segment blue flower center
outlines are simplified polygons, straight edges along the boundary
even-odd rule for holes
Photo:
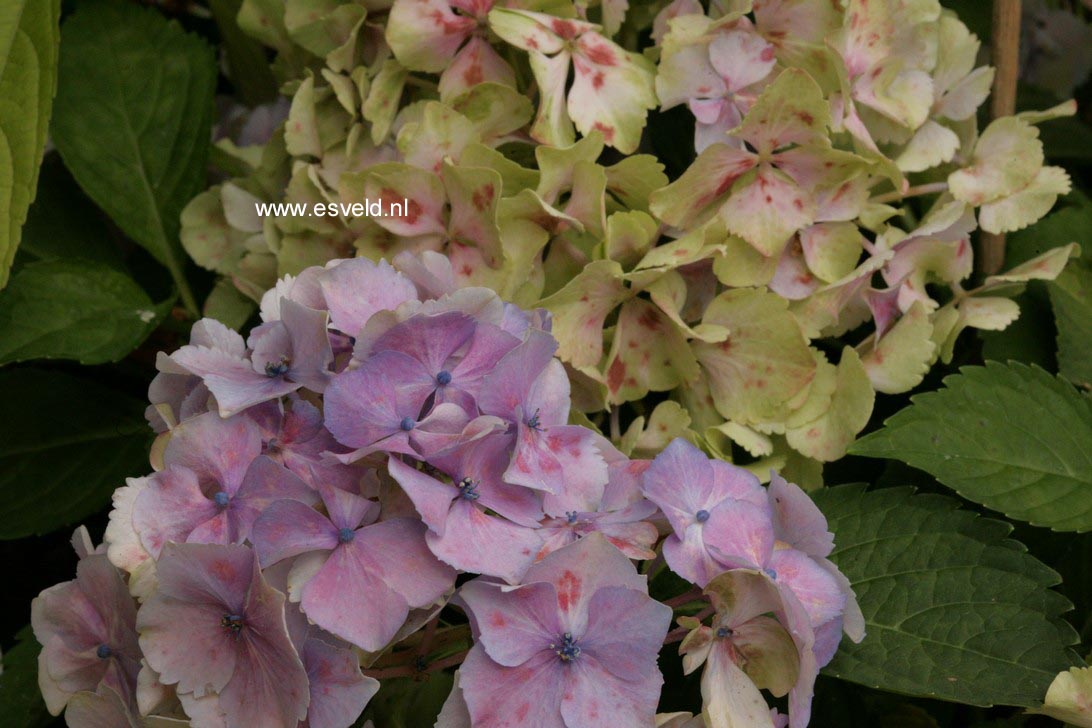
[[[565,513],[567,522],[570,525],[574,525],[577,521],[578,515],[578,511],[570,511]]]
[[[444,386],[448,385],[452,380],[452,376],[450,372],[446,370],[441,370],[436,376],[436,380],[439,385]]]
[[[400,425],[401,430],[408,432],[412,430],[416,423],[414,419],[408,416],[406,416],[401,420]]]
[[[571,633],[567,632],[561,636],[560,644],[551,644],[550,646],[562,661],[567,663],[577,658],[582,651]]]
[[[278,361],[265,363],[265,372],[267,377],[273,378],[287,374],[290,367],[290,360],[283,355]]]
[[[768,568],[763,570],[766,575],[771,579],[777,579],[777,573],[773,568]]]
[[[698,510],[695,515],[695,519],[700,523],[706,522],[710,517],[710,512],[704,509]]]
[[[104,644],[100,644],[96,651],[96,656],[100,659],[104,660],[110,658],[113,654],[111,649],[108,645]]]
[[[230,614],[223,614],[221,621],[221,627],[229,631],[235,639],[239,638],[242,629],[244,625],[244,620],[242,615]]]
[[[723,639],[732,636],[734,633],[732,629],[725,627],[719,627],[716,632],[716,636],[721,639]]]
[[[477,500],[480,496],[477,490],[478,482],[469,477],[465,477],[456,485],[460,492],[461,497],[471,501]]]
[[[541,425],[540,423],[539,414],[540,410],[537,408],[530,418],[526,421],[526,425],[530,428],[534,430],[539,430]]]
[[[224,491],[219,491],[214,494],[213,499],[217,506],[222,508],[227,506],[230,500],[230,496]]]
[[[338,541],[343,544],[353,541],[355,537],[355,530],[348,528],[341,528],[338,533]]]

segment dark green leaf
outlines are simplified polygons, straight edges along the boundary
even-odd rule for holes
[[[964,497],[1015,518],[1059,530],[1092,531],[1092,400],[1067,383],[1037,367],[990,362],[984,367],[966,367],[944,380],[946,388],[913,396],[911,404],[887,420],[883,428],[860,439],[849,449],[853,454],[896,459],[929,473]]]
[[[125,269],[120,249],[112,240],[111,231],[105,217],[81,191],[64,167],[59,155],[51,154],[43,162],[35,201],[30,208],[23,230],[23,237],[19,251],[19,258],[23,263],[57,259],[69,260],[79,258],[99,262],[121,271]]]
[[[220,31],[226,53],[230,75],[243,101],[250,106],[254,106],[271,101],[276,97],[277,85],[262,45],[242,31],[238,26],[237,17],[243,0],[210,0],[209,5]]]
[[[180,210],[204,185],[217,72],[212,50],[199,38],[188,34],[155,11],[127,3],[101,0],[85,4],[64,24],[60,63],[60,80],[52,130],[55,143],[80,186],[132,238],[169,269],[188,309],[198,309],[183,274],[186,259],[178,240]]]
[[[60,7],[60,0],[7,0],[0,4],[0,288],[5,286],[20,238],[20,231],[37,186],[38,171],[46,140],[51,107],[56,86]]]
[[[0,725],[23,728],[43,728],[52,724],[54,720],[47,710],[38,687],[37,678],[37,660],[40,649],[28,625],[16,634],[17,644],[3,655],[3,672],[0,676]]]
[[[1067,267],[1049,287],[1050,298],[1054,312],[1057,331],[1057,356],[1060,374],[1083,387],[1092,387],[1092,257],[1087,254],[1079,260],[1071,261]],[[1092,239],[1087,244],[1092,253]]]
[[[410,678],[398,678],[383,680],[379,691],[371,700],[363,717],[372,720],[375,725],[385,728],[416,728],[433,725],[453,685],[453,675],[445,672],[434,672],[426,675],[423,680],[417,681]]]
[[[87,365],[120,360],[142,342],[165,314],[170,302],[156,306],[138,285],[125,275],[104,264],[78,260],[52,260],[29,264],[20,269],[0,296],[0,364],[39,358],[75,359]]]
[[[1071,607],[1064,597],[1050,589],[1060,581],[1056,573],[1026,553],[1024,546],[1007,538],[1011,526],[958,508],[955,500],[935,495],[915,495],[911,488],[890,488],[866,493],[863,486],[843,486],[816,491],[815,500],[827,517],[837,545],[831,557],[853,585],[866,621],[867,635],[860,645],[844,640],[834,661],[824,670],[830,675],[888,691],[984,706],[997,704],[1031,706],[1041,701],[1053,677],[1079,659],[1068,647],[1077,640],[1072,628],[1059,617]]]
[[[72,524],[105,507],[113,490],[124,484],[125,477],[142,475],[148,471],[149,430],[142,415],[144,403],[91,381],[65,374],[31,369],[0,370],[0,453],[0,539],[6,540],[47,533]]]

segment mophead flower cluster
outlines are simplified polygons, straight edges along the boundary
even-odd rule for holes
[[[342,258],[282,279],[261,298],[261,323],[245,337],[208,318],[195,324],[189,344],[160,357],[146,416],[159,435],[150,455],[154,472],[117,489],[104,544],[94,549],[84,529],[73,539],[80,557],[76,579],[47,589],[33,603],[33,629],[42,644],[39,680],[49,708],[75,726],[175,725],[346,728],[355,723],[392,669],[409,675],[462,665],[438,726],[653,726],[663,679],[656,660],[664,644],[681,641],[688,671],[703,664],[704,712],[748,725],[784,725],[785,716],[770,711],[759,689],[787,699],[789,726],[806,726],[816,672],[833,657],[843,632],[859,641],[864,625],[848,582],[827,559],[834,544],[823,517],[804,492],[775,475],[767,489],[755,475],[676,438],[655,460],[629,459],[596,430],[571,423],[569,384],[546,311],[520,309],[483,287],[459,287],[452,262],[438,253],[401,254],[393,264]],[[649,581],[668,567],[694,587],[659,601],[649,595]]]
[[[1036,124],[1074,111],[1074,104],[994,120],[980,131],[977,112],[988,94],[994,69],[976,65],[981,42],[937,0],[682,0],[631,3],[615,0],[342,0],[305,13],[301,4],[246,1],[239,24],[277,52],[276,70],[291,101],[276,114],[258,114],[244,146],[220,145],[236,159],[236,174],[196,198],[183,215],[183,243],[197,262],[225,276],[223,286],[257,301],[279,276],[353,254],[381,261],[408,250],[444,252],[459,285],[489,287],[517,305],[549,309],[577,410],[604,425],[610,410],[629,404],[640,416],[617,442],[650,455],[679,435],[719,456],[756,458],[756,472],[785,467],[809,487],[820,483],[822,464],[840,458],[870,417],[876,393],[902,393],[917,386],[937,360],[948,362],[961,331],[1003,329],[1020,314],[1012,295],[1029,279],[1055,277],[1075,249],[1062,246],[1025,265],[970,289],[973,231],[1015,231],[1041,218],[1071,185],[1063,169],[1046,165]],[[362,200],[410,200],[404,214],[383,217],[256,215],[255,203],[349,204]]]

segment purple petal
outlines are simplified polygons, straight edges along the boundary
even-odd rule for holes
[[[221,418],[215,413],[207,413],[187,421],[175,428],[164,452],[164,462],[167,466],[176,465],[188,468],[194,472],[202,485],[215,485],[230,495],[236,493],[251,463],[261,452],[261,434],[255,423],[244,417]]]
[[[372,357],[358,369],[335,376],[326,391],[325,402],[325,425],[339,442],[351,448],[367,448],[401,430],[404,419],[415,426],[425,401],[431,393],[431,378],[420,363],[411,357],[395,352],[383,352]]]
[[[565,629],[559,619],[557,592],[551,583],[538,582],[506,590],[500,585],[476,578],[459,589],[459,599],[472,613],[479,632],[478,640],[492,660],[504,666],[517,667],[544,651],[553,656],[551,644],[556,643]]]
[[[586,630],[579,640],[583,653],[592,656],[614,676],[624,681],[639,681],[658,674],[657,657],[671,623],[672,609],[641,592],[621,587],[604,587],[592,596],[588,606],[589,617]]]
[[[474,725],[486,728],[566,728],[559,707],[564,689],[564,666],[552,652],[542,652],[518,667],[504,667],[492,661],[480,644],[471,649],[460,670],[460,684]]]
[[[251,539],[264,567],[310,551],[334,549],[338,543],[338,530],[327,518],[309,506],[296,501],[281,501],[271,505],[255,522]]]
[[[807,494],[797,486],[788,482],[778,474],[774,473],[768,490],[774,517],[774,526],[777,539],[815,558],[825,558],[833,551],[834,535],[827,530],[828,526],[825,517]]]
[[[143,545],[152,556],[157,558],[166,543],[171,542],[184,543],[193,531],[201,524],[220,515],[220,508],[201,491],[197,476],[188,468],[169,465],[166,469],[152,476],[137,496],[133,508],[132,523]]]
[[[653,722],[663,680],[659,670],[654,669],[648,674],[634,681],[618,679],[598,659],[582,655],[574,661],[568,683],[570,688],[562,697],[561,711],[567,725],[591,728],[611,728],[622,725],[631,726],[648,725]]]
[[[765,568],[774,550],[774,533],[768,510],[748,502],[728,500],[713,508],[707,521],[702,525],[703,539],[716,559],[731,568],[752,568],[761,570]]]
[[[249,538],[253,524],[260,514],[276,501],[283,500],[291,500],[310,505],[317,503],[319,499],[318,494],[299,478],[284,467],[265,456],[260,456],[251,465],[238,492],[231,498],[228,511],[232,518],[239,542]]]
[[[548,555],[529,569],[523,583],[542,581],[551,582],[557,590],[558,606],[570,631],[575,634],[583,633],[586,620],[588,602],[599,589],[610,586],[625,587],[647,594],[646,578],[638,573],[632,563],[600,534],[593,533],[580,540]]]
[[[356,654],[346,647],[339,647],[318,636],[312,636],[306,642],[302,655],[309,681],[310,693],[310,703],[307,710],[307,728],[343,728],[354,723],[379,688],[379,681],[362,674]]]
[[[365,258],[356,258],[343,261],[321,273],[319,284],[329,310],[332,327],[352,337],[357,337],[369,319],[378,311],[395,309],[404,302],[417,299],[417,290],[413,283],[383,260],[377,264]]]
[[[514,524],[499,516],[489,516],[468,500],[460,497],[452,506],[443,531],[428,534],[426,541],[433,553],[444,562],[459,570],[502,578],[511,583],[517,583],[533,562],[542,546],[542,539],[537,530]]]

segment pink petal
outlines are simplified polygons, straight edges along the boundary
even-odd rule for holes
[[[800,603],[810,618],[812,627],[816,627],[834,618],[842,613],[846,604],[846,596],[838,582],[831,574],[803,552],[792,549],[776,550],[769,561],[769,566],[776,574],[775,580],[778,584],[788,588]]]
[[[537,530],[514,524],[501,517],[487,515],[470,501],[460,497],[453,504],[442,532],[429,532],[426,538],[427,545],[439,559],[459,570],[502,578],[511,583],[517,583],[533,562],[542,545],[542,539]]]
[[[648,725],[653,721],[663,680],[659,670],[654,670],[637,680],[631,681],[619,679],[610,673],[602,662],[590,656],[581,655],[573,663],[567,681],[569,689],[562,697],[561,710],[567,725],[585,728],[614,728],[621,725],[630,726]]]
[[[416,288],[411,281],[382,260],[377,264],[365,258],[356,258],[343,261],[322,273],[319,284],[330,313],[330,322],[332,327],[350,336],[357,337],[369,319],[378,311],[395,309],[404,302],[417,299]]]
[[[833,549],[834,535],[827,530],[828,526],[825,517],[807,494],[797,486],[788,482],[778,474],[773,473],[769,488],[769,495],[774,517],[775,532],[777,539],[815,558],[827,557]]]
[[[480,644],[472,648],[460,669],[460,683],[474,726],[481,728],[566,728],[559,707],[563,690],[564,671],[567,666],[563,665],[552,652],[542,652],[518,667],[504,667],[492,661]]]
[[[739,501],[726,501],[712,510],[709,519],[704,525],[704,540],[717,560],[733,568],[764,568],[773,551],[775,539],[768,506],[759,507],[751,503]]]
[[[196,475],[186,467],[170,466],[150,478],[146,487],[139,492],[134,503],[132,520],[133,526],[146,550],[157,559],[166,542],[185,542],[191,533],[201,524],[220,515],[220,508],[201,491]]]
[[[498,585],[478,578],[460,588],[459,599],[472,613],[480,643],[491,659],[502,666],[517,667],[544,651],[552,653],[550,645],[558,640],[564,629],[558,617],[558,603],[556,589],[549,583],[533,583],[507,590]]]
[[[251,537],[263,567],[310,551],[331,550],[337,546],[337,528],[324,516],[312,508],[297,501],[281,501],[271,505],[255,522]]]
[[[188,468],[196,474],[202,485],[215,484],[232,496],[240,485],[251,463],[262,452],[261,433],[255,423],[244,417],[221,418],[215,413],[207,413],[186,421],[173,430],[163,456],[165,466],[177,465]]]
[[[588,605],[589,617],[586,630],[580,637],[581,659],[586,654],[597,659],[613,676],[621,680],[635,682],[658,676],[657,657],[671,623],[672,609],[641,592],[621,587],[604,587],[595,593]]]

